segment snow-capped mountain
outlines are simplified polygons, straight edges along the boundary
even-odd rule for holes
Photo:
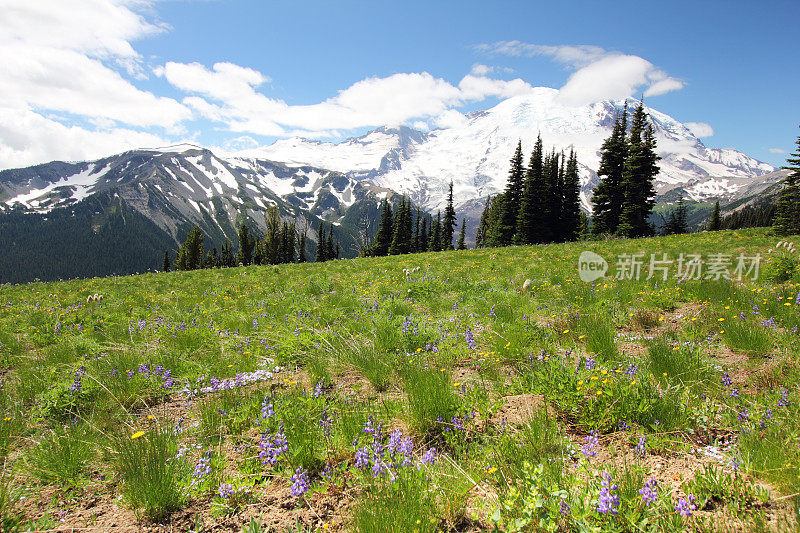
[[[289,166],[312,165],[339,171],[409,196],[429,211],[444,208],[448,183],[453,181],[455,203],[467,210],[471,204],[504,190],[510,159],[518,139],[522,141],[524,151],[530,153],[537,134],[541,134],[545,147],[560,150],[575,149],[581,166],[583,205],[589,210],[591,193],[598,181],[595,171],[599,165],[599,148],[610,133],[616,114],[622,110],[625,101],[597,103],[581,107],[566,106],[557,99],[558,90],[538,87],[532,94],[509,98],[491,109],[467,114],[459,126],[423,132],[404,127],[394,129],[380,128],[364,136],[336,144],[293,138],[244,153],[283,162]],[[656,131],[661,170],[657,184],[657,193],[662,194],[676,187],[683,187],[693,199],[699,200],[711,196],[732,197],[748,181],[773,171],[772,167],[735,150],[708,148],[683,124],[666,114],[647,108]]]

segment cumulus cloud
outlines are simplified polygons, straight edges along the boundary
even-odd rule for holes
[[[714,135],[714,131],[712,127],[707,123],[695,122],[688,122],[684,124],[692,133],[694,135],[699,138],[710,137]]]
[[[476,74],[466,75],[457,86],[427,73],[399,73],[384,77],[372,77],[357,82],[323,102],[305,105],[289,105],[281,100],[270,98],[256,90],[270,78],[254,70],[229,63],[218,63],[209,68],[197,63],[185,64],[170,62],[156,72],[177,88],[190,94],[182,102],[205,118],[223,123],[232,131],[274,136],[300,133],[308,137],[331,136],[338,135],[340,131],[380,125],[394,126],[442,116],[445,112],[466,102],[479,101],[489,97],[507,97],[532,91],[532,87],[521,79],[507,81]],[[478,68],[476,72],[488,72],[488,68]]]
[[[118,148],[129,147],[131,142],[163,141],[159,135],[134,129],[160,127],[166,132],[178,131],[181,122],[191,117],[191,109],[172,99],[160,97],[136,87],[124,75],[137,80],[147,76],[142,61],[131,42],[168,30],[166,25],[148,20],[136,10],[153,4],[148,0],[3,0],[3,23],[0,28],[0,100],[3,106],[4,127],[0,142],[3,146],[0,167],[38,162],[56,157],[77,159],[85,156],[89,145],[105,149],[117,142]],[[65,126],[47,117],[54,111],[72,118],[73,122],[94,125],[96,130],[75,126]],[[24,133],[9,123],[12,117],[39,128]],[[53,148],[43,152],[43,147]]]
[[[684,86],[683,82],[668,75],[648,61],[638,56],[607,51],[600,47],[589,45],[562,45],[554,46],[534,44],[517,41],[502,41],[491,44],[481,44],[474,47],[477,51],[491,55],[505,55],[519,57],[546,56],[574,71],[560,91],[559,97],[563,102],[573,105],[584,105],[600,101],[635,96],[640,90],[644,96],[656,96],[680,89]]]

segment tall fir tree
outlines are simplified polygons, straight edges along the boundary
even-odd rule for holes
[[[624,200],[624,192],[622,186],[624,168],[627,157],[627,101],[622,112],[617,116],[610,136],[606,139],[601,147],[601,153],[600,166],[597,173],[601,180],[594,192],[592,200],[594,211],[592,230],[596,235],[616,233]]]
[[[708,231],[717,231],[721,229],[721,218],[719,201],[716,201],[714,205],[710,219],[707,227]]]
[[[466,219],[462,218],[462,222],[460,230],[457,244],[456,249],[459,250],[466,250],[465,235],[465,220]]]
[[[233,252],[231,241],[227,241],[222,245],[222,249],[220,259],[220,265],[224,267],[233,267],[235,264],[235,256]]]
[[[338,242],[334,238],[334,234],[333,225],[330,223],[328,236],[325,247],[326,260],[338,259],[339,255],[338,246]]]
[[[420,225],[420,229],[418,247],[418,252],[428,252],[428,222],[430,217],[427,213],[422,215],[422,219]]]
[[[393,223],[393,215],[391,206],[388,200],[384,200],[382,206],[381,216],[379,224],[379,228],[376,234],[370,255],[379,256],[383,256],[388,255],[394,232]]]
[[[252,264],[252,255],[256,240],[251,234],[248,225],[242,224],[239,229],[238,235],[239,245],[239,250],[237,256],[238,262],[246,266]]]
[[[442,251],[441,228],[441,213],[437,211],[437,217],[433,220],[432,227],[430,233],[429,243],[428,250],[437,252]]]
[[[170,259],[168,250],[164,250],[164,254],[163,258],[162,269],[163,272],[169,272],[170,270]]]
[[[318,232],[317,250],[316,253],[315,262],[326,262],[329,258],[327,255],[327,239],[325,227],[324,222],[320,221]]]
[[[447,202],[442,223],[442,234],[443,248],[447,250],[453,250],[453,238],[455,229],[457,222],[453,202],[453,182],[451,181],[449,185],[448,199]]]
[[[520,244],[533,244],[539,239],[538,232],[541,225],[545,223],[544,214],[539,211],[541,207],[540,200],[541,191],[544,186],[543,179],[543,143],[539,134],[536,142],[525,174],[524,189],[517,220],[515,243]]]
[[[659,170],[656,162],[661,158],[655,154],[656,143],[654,133],[644,110],[644,105],[641,101],[632,118],[628,145],[628,155],[624,165],[622,186],[623,192],[623,204],[618,227],[616,233],[624,237],[639,237],[652,235],[652,228],[648,220],[655,202],[654,197],[654,182]]]
[[[791,171],[783,180],[783,187],[778,198],[773,228],[775,232],[780,235],[789,235],[800,234],[800,135],[797,140],[797,152],[790,155],[794,157],[787,158],[787,165],[782,168]]]
[[[578,239],[580,232],[580,184],[577,157],[573,149],[571,152],[567,161],[563,179],[561,217],[560,224],[562,241],[572,241]]]
[[[420,233],[421,229],[421,211],[419,207],[417,207],[414,217],[414,227],[411,250],[412,254],[421,251],[421,245],[420,241],[421,237]]]
[[[178,252],[175,264],[177,270],[193,270],[201,268],[204,257],[203,234],[198,226],[194,226],[192,230],[188,233],[185,241],[181,246]]]
[[[306,254],[307,232],[307,226],[304,226],[303,232],[298,234],[298,263],[305,263],[307,260]]]
[[[389,250],[389,255],[410,254],[413,236],[412,215],[410,201],[403,197],[399,206],[396,211],[393,224],[394,230],[394,235]]]
[[[664,234],[669,235],[683,234],[687,232],[687,210],[683,198],[680,198],[675,207],[670,213],[664,228]]]
[[[502,214],[500,218],[500,224],[497,238],[501,245],[508,245],[512,243],[517,229],[517,221],[524,191],[524,181],[525,175],[521,143],[521,139],[517,146],[514,154],[510,162],[510,168],[506,188],[503,195],[502,208]]]

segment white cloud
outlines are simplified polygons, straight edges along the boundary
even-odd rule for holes
[[[254,70],[229,63],[218,63],[209,68],[197,63],[185,64],[170,62],[156,72],[178,89],[194,94],[183,99],[183,103],[207,119],[223,123],[232,131],[274,136],[300,134],[307,137],[336,136],[340,131],[379,125],[395,126],[440,116],[447,111],[468,101],[479,101],[489,97],[507,97],[528,92],[533,88],[521,79],[507,81],[470,74],[464,77],[457,87],[428,73],[399,73],[384,78],[374,77],[359,81],[323,102],[306,105],[288,105],[284,101],[270,98],[255,90],[270,78]]]
[[[120,146],[129,146],[130,141],[136,139],[148,141],[161,137],[152,133],[138,132],[130,128],[162,127],[166,133],[179,131],[181,122],[191,117],[191,110],[173,99],[157,96],[134,86],[124,75],[137,79],[146,77],[142,59],[132,46],[131,41],[166,31],[165,25],[148,20],[136,10],[149,7],[153,0],[2,0],[3,21],[0,30],[0,100],[7,121],[9,116],[24,117],[27,124],[39,124],[42,128],[25,133],[28,149],[3,147],[3,161],[31,162],[83,152],[70,143],[79,138],[87,142],[92,133],[97,133],[98,145],[108,147],[113,139],[120,140]],[[46,117],[51,111],[63,114],[75,121],[95,125],[98,131],[93,132],[82,127],[66,127]],[[53,138],[62,140],[73,148],[55,149],[50,156],[40,150],[40,146],[54,146]],[[19,141],[19,131],[10,131],[7,123],[4,132]],[[0,145],[12,142],[0,135]]]
[[[778,148],[770,148],[767,150],[771,153],[776,154],[785,154],[786,152],[785,150]]]
[[[29,110],[15,108],[1,107],[0,115],[0,168],[16,168],[56,160],[78,160],[95,159],[125,150],[149,146],[163,146],[171,143],[155,134],[122,128],[117,128],[101,131],[92,131],[76,126],[68,126]]]
[[[518,57],[546,56],[575,70],[560,91],[560,100],[572,105],[583,105],[600,101],[635,96],[637,92],[644,88],[643,96],[656,96],[680,89],[684,86],[683,82],[671,77],[648,61],[638,56],[606,51],[602,48],[590,45],[562,45],[554,46],[534,44],[517,41],[503,41],[491,44],[481,44],[474,47],[477,51],[493,55],[506,55]]]
[[[696,122],[688,122],[684,124],[692,133],[694,136],[699,138],[710,137],[714,135],[713,127],[706,123]]]

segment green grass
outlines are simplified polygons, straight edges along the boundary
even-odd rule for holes
[[[620,253],[670,254],[766,253],[778,240],[759,229],[658,238],[488,249],[269,267],[249,267],[0,287],[0,510],[8,530],[31,527],[34,507],[47,519],[80,507],[89,493],[99,498],[98,511],[124,504],[142,519],[125,527],[170,527],[185,514],[222,520],[234,531],[249,525],[248,505],[270,507],[281,522],[305,530],[370,531],[452,531],[489,529],[512,530],[520,519],[529,530],[678,531],[698,524],[677,514],[666,473],[713,445],[723,451],[715,471],[688,473],[681,487],[718,504],[709,521],[735,515],[745,529],[767,529],[766,508],[787,531],[796,528],[797,488],[800,483],[800,450],[797,446],[800,394],[799,284],[791,279],[729,280],[617,280],[611,275],[590,285],[580,281],[575,267],[580,252],[593,249],[613,266]],[[613,476],[621,502],[618,515],[600,515],[596,502],[604,470]],[[356,451],[377,446],[370,428],[382,427],[380,449],[385,464],[373,478],[376,456],[357,467]],[[643,506],[639,489],[652,476],[664,487],[658,505]],[[309,490],[299,497],[290,493],[298,466],[309,472]],[[759,483],[771,488],[764,510],[752,502]],[[538,408],[527,421],[517,409],[534,394]],[[597,457],[582,453],[592,430],[600,441]],[[725,492],[738,481],[729,476],[734,458],[747,485]],[[285,450],[266,449],[281,428],[288,442]],[[218,495],[222,483],[241,489],[231,500]],[[212,467],[207,475],[193,475],[201,457]],[[103,303],[86,305],[87,294],[103,294]],[[645,459],[633,450],[641,437],[646,441]],[[389,437],[400,434],[406,456]],[[572,506],[568,517],[559,511],[561,501]],[[653,454],[666,469],[651,468]],[[86,527],[70,518],[63,527]],[[422,465],[423,455],[437,463]]]

